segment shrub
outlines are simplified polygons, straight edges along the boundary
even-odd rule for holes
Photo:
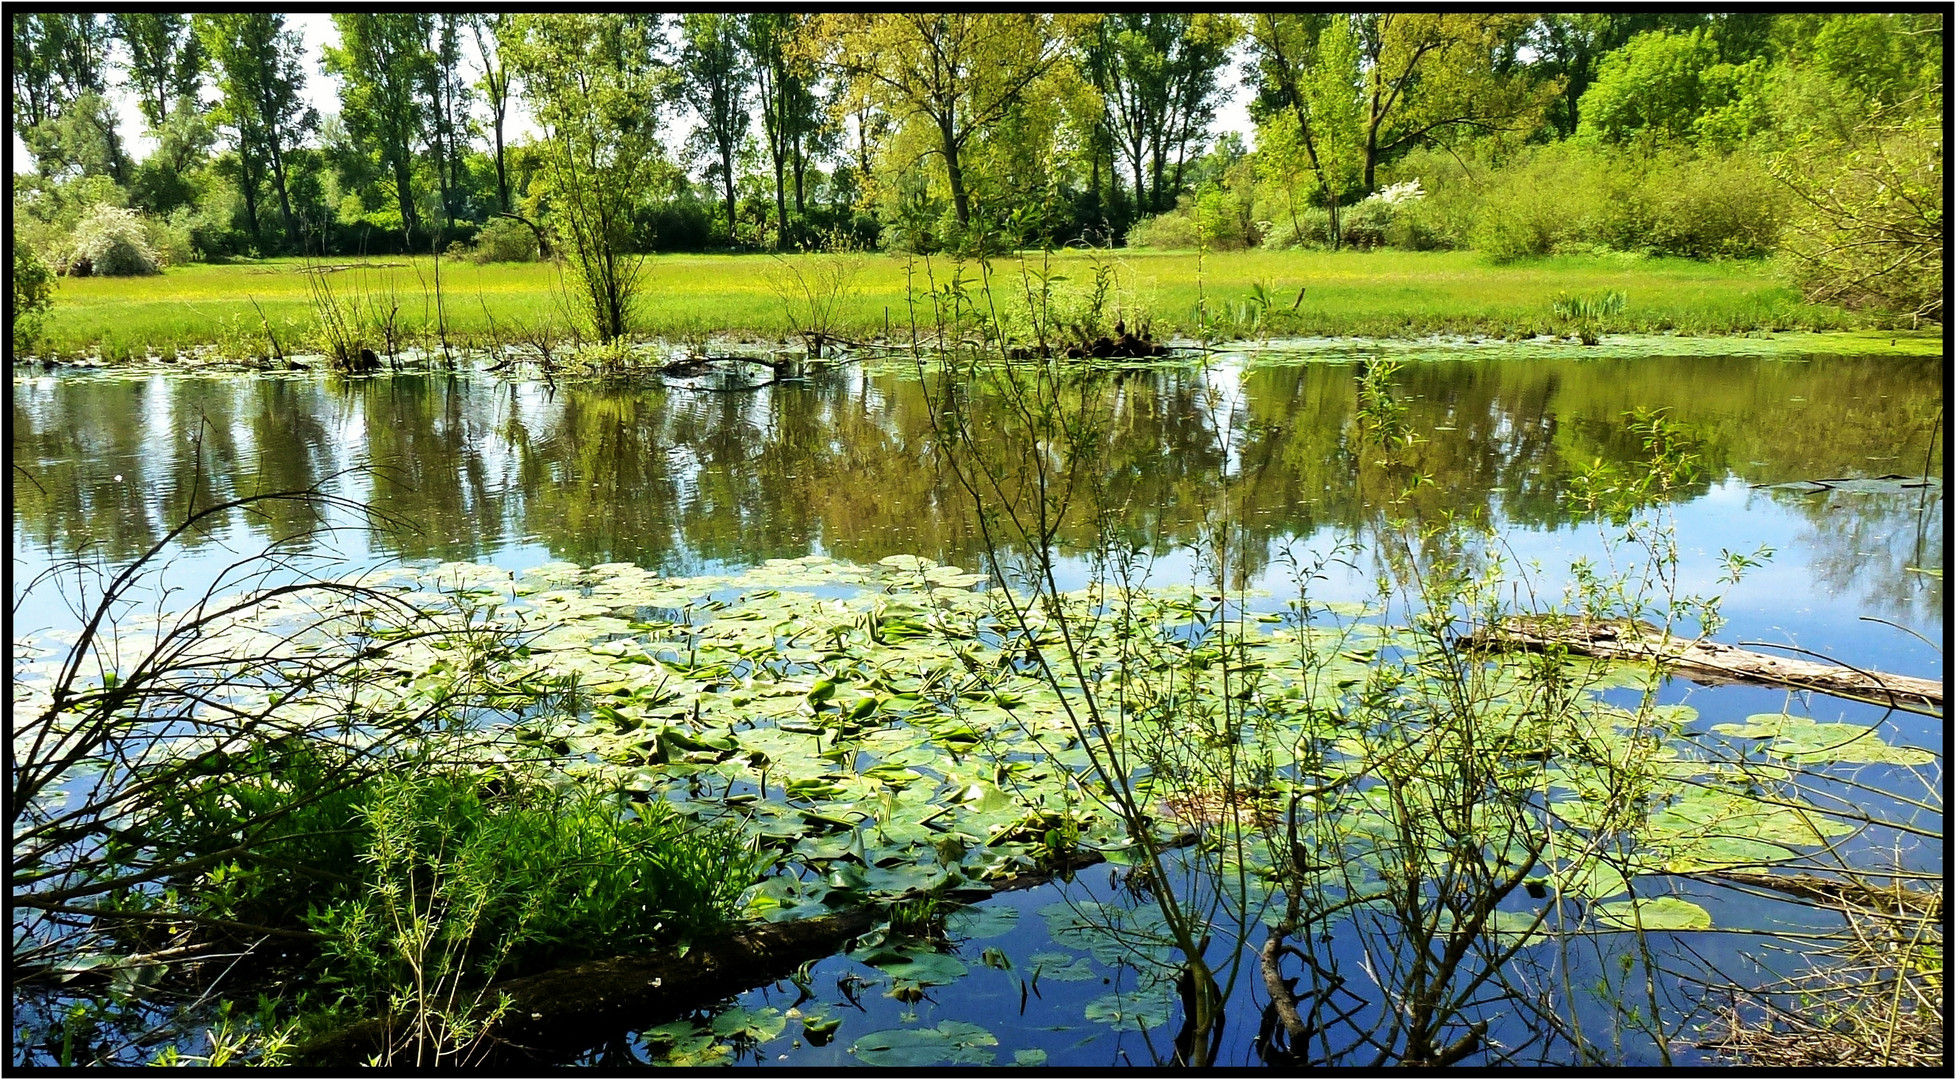
[[[1566,146],[1551,146],[1538,151],[1488,176],[1475,212],[1468,238],[1470,245],[1498,262],[1547,254],[1582,244],[1608,243],[1599,236],[1599,228],[1608,213],[1602,206],[1602,189],[1585,156]]]
[[[1343,210],[1340,223],[1344,246],[1362,249],[1376,248],[1385,244],[1387,232],[1394,215],[1393,205],[1375,194]]]
[[[99,203],[79,223],[73,237],[67,272],[78,275],[130,276],[158,273],[158,255],[150,245],[144,220],[137,211]]]
[[[146,217],[144,221],[145,238],[155,254],[158,267],[180,266],[196,260],[197,251],[193,236],[193,224],[194,214],[189,207],[181,207],[167,218]]]
[[[1941,322],[1944,310],[1943,135],[1937,118],[1925,118],[1892,127],[1872,127],[1852,143],[1804,147],[1776,161],[1773,170],[1797,200],[1798,212],[1788,223],[1785,248],[1795,280],[1808,300],[1892,312],[1905,317]]]
[[[506,217],[495,217],[486,222],[477,234],[469,258],[475,263],[530,262],[540,258],[540,247],[535,231],[522,222]]]
[[[7,317],[11,328],[11,345],[13,353],[17,355],[31,351],[39,336],[40,329],[52,300],[54,284],[52,271],[27,244],[16,238],[13,249]]]
[[[1127,247],[1146,249],[1194,249],[1200,246],[1200,239],[1195,221],[1179,209],[1146,218],[1131,225],[1126,237]]]
[[[1775,248],[1786,213],[1786,192],[1752,156],[1744,154],[1676,157],[1652,169],[1640,187],[1648,209],[1648,233],[1644,246],[1653,253],[1701,258],[1763,256]]]
[[[328,964],[357,985],[382,988],[410,985],[417,974],[486,979],[571,958],[641,949],[716,929],[728,920],[758,864],[733,831],[692,824],[662,802],[628,803],[585,788],[563,785],[519,767],[438,773],[410,770],[380,780],[359,813],[357,827],[371,838],[361,859],[371,867],[368,887],[353,897],[311,912],[306,920],[327,935]]]
[[[1255,220],[1251,207],[1236,190],[1219,184],[1210,184],[1198,193],[1183,194],[1175,209],[1136,222],[1127,232],[1126,241],[1129,247],[1157,249],[1192,249],[1203,247],[1216,251],[1235,251],[1257,246],[1262,223]]]
[[[1294,217],[1286,212],[1269,225],[1262,246],[1268,250],[1290,250],[1307,247],[1329,247],[1331,236],[1329,212],[1323,208],[1308,207],[1297,210]]]

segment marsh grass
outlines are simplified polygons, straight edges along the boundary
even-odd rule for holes
[[[1437,333],[1508,337],[1564,332],[1553,302],[1559,295],[1625,294],[1632,301],[1599,322],[1602,333],[1670,332],[1720,334],[1779,329],[1837,330],[1861,326],[1862,320],[1835,307],[1804,303],[1767,263],[1561,256],[1494,266],[1467,252],[1167,252],[1115,252],[1131,306],[1150,315],[1157,337],[1198,335],[1198,302],[1218,311],[1244,303],[1262,316],[1226,333],[1277,336],[1416,336]],[[313,340],[317,321],[304,259],[279,259],[260,262],[176,267],[150,278],[60,278],[44,332],[44,349],[61,356],[140,357],[207,346],[229,347],[226,327],[243,326],[262,338],[261,320],[282,342]],[[640,274],[637,332],[671,339],[688,326],[708,326],[726,336],[785,339],[798,333],[773,284],[783,270],[817,278],[823,254],[784,256],[663,255],[646,258]],[[501,326],[564,326],[566,269],[553,263],[451,263],[441,267],[448,339],[488,346]],[[906,310],[904,264],[899,258],[867,254],[845,295],[837,298],[827,319],[834,335],[863,340],[883,337],[887,312]],[[361,272],[371,290],[415,298],[433,278],[432,259],[375,259]],[[1052,273],[1075,282],[1092,282],[1101,253],[1067,250],[1051,254]],[[434,334],[433,306],[403,304],[403,333]]]

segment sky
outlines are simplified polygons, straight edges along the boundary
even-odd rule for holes
[[[324,48],[339,41],[329,13],[311,12],[287,15],[286,25],[301,32],[307,61],[304,97],[321,116],[339,112],[338,81],[321,70],[320,63]],[[1218,111],[1215,134],[1231,131],[1243,134],[1246,146],[1254,143],[1247,107],[1251,94],[1237,82],[1244,58],[1240,45],[1222,74],[1230,87],[1230,95]],[[133,96],[123,86],[115,85],[110,94],[118,109],[118,130],[131,159],[141,161],[154,149],[154,141],[145,134],[144,123]],[[505,128],[508,141],[517,142],[535,130],[519,96],[513,103]],[[13,139],[13,168],[16,173],[32,172],[32,164],[17,133]],[[675,146],[684,140],[694,125],[690,118],[680,118],[675,125]],[[465,69],[473,79],[480,71],[473,62],[473,43],[465,43]],[[111,78],[122,78],[119,67]]]

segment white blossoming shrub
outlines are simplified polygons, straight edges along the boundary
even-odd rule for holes
[[[157,255],[149,240],[142,215],[136,211],[103,203],[96,205],[77,225],[72,239],[67,267],[69,273],[78,276],[93,274],[109,276],[127,276],[153,274],[159,271]]]

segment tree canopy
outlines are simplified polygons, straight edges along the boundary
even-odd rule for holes
[[[13,120],[34,167],[15,200],[34,237],[67,231],[98,201],[175,222],[179,245],[202,255],[320,251],[425,250],[468,239],[503,214],[562,254],[604,240],[623,256],[670,248],[785,249],[817,242],[927,250],[982,238],[1007,244],[1089,242],[1477,246],[1503,258],[1575,244],[1692,255],[1765,253],[1815,205],[1815,190],[1915,191],[1864,173],[1861,185],[1827,186],[1859,161],[1939,161],[1940,149],[1914,147],[1941,125],[1942,12],[1604,12],[1536,15],[1474,11],[1323,12],[1264,9],[1243,16],[1158,12],[505,13],[383,11],[334,14],[335,39],[313,56],[284,16],[267,11],[13,14]],[[116,124],[116,94],[133,95],[152,151],[132,162]],[[338,93],[324,118],[307,108],[306,77],[317,72]],[[1253,133],[1219,129],[1230,98],[1247,99]]]

